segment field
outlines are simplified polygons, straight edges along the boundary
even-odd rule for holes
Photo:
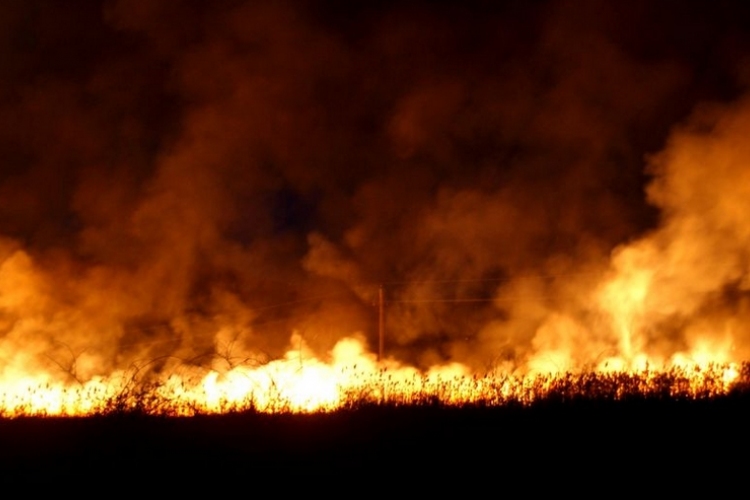
[[[491,482],[518,481],[531,470],[541,478],[563,477],[566,489],[576,484],[596,492],[592,476],[612,482],[626,481],[630,486],[644,484],[653,476],[665,486],[680,478],[675,487],[687,487],[686,479],[701,482],[724,476],[730,464],[744,463],[738,453],[747,448],[750,416],[750,389],[746,382],[747,366],[743,366],[741,378],[727,393],[716,395],[669,394],[668,376],[662,379],[664,391],[638,391],[635,377],[620,378],[616,385],[611,377],[561,378],[556,388],[534,402],[490,406],[479,404],[449,405],[425,398],[406,405],[357,403],[335,411],[304,414],[245,411],[216,415],[202,414],[185,417],[147,414],[135,407],[84,417],[21,417],[0,419],[2,470],[11,478],[42,478],[46,481],[79,481],[85,476],[141,491],[153,483],[171,489],[209,482],[216,488],[233,487],[239,480],[254,490],[260,486],[283,490],[337,488],[356,480],[360,488],[397,489],[404,485],[414,488],[474,487]],[[526,488],[537,488],[536,480],[523,479]]]

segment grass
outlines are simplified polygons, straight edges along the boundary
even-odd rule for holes
[[[668,371],[622,372],[584,372],[524,377],[509,375],[438,377],[417,374],[407,378],[395,378],[385,370],[367,378],[348,377],[357,383],[337,387],[336,401],[308,404],[307,400],[278,383],[266,384],[264,393],[244,392],[234,394],[199,386],[186,387],[180,382],[127,378],[119,385],[98,384],[92,387],[80,384],[52,389],[48,387],[28,388],[11,396],[0,394],[0,417],[67,415],[120,415],[187,416],[236,413],[319,413],[378,407],[472,408],[533,407],[537,405],[567,404],[585,401],[605,402],[640,401],[689,401],[714,400],[733,395],[743,397],[750,392],[750,363],[739,365],[731,384],[725,380],[726,367],[718,365],[700,370],[674,368]],[[48,393],[53,394],[52,403],[44,399]]]
[[[750,390],[747,365],[743,367],[738,383],[720,395],[707,390],[695,392],[680,373],[654,374],[644,392],[644,378],[623,374],[572,374],[540,380],[540,397],[530,401],[480,401],[452,405],[431,393],[405,401],[376,399],[371,392],[349,395],[348,404],[332,412],[302,414],[290,412],[262,413],[251,407],[233,409],[217,414],[197,411],[189,418],[175,416],[162,400],[153,401],[154,388],[136,384],[100,412],[84,417],[32,417],[0,418],[0,469],[6,479],[21,478],[28,484],[86,485],[89,480],[114,489],[152,490],[154,483],[170,490],[208,486],[215,495],[226,485],[254,495],[267,485],[278,491],[362,491],[380,487],[390,490],[437,488],[490,488],[495,496],[511,495],[518,488],[530,492],[545,484],[564,490],[572,487],[579,493],[593,487],[598,496],[616,485],[650,487],[654,478],[671,489],[698,481],[726,481],[723,466],[737,460],[732,453],[747,450],[750,415]]]

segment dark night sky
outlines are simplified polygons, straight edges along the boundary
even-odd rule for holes
[[[277,355],[296,329],[317,349],[328,349],[338,338],[358,332],[374,343],[376,284],[388,282],[390,353],[421,365],[452,358],[478,365],[499,357],[524,358],[550,341],[547,318],[561,314],[585,325],[593,315],[579,291],[596,285],[616,247],[653,236],[667,256],[684,236],[671,221],[693,219],[686,207],[701,190],[681,191],[681,178],[705,185],[706,178],[682,171],[658,152],[683,152],[680,130],[711,139],[723,117],[744,117],[750,72],[750,9],[741,1],[477,1],[287,2],[111,0],[69,2],[31,0],[0,3],[0,333],[4,348],[44,352],[60,342],[93,352],[92,374],[139,357],[175,353],[185,357],[237,341],[249,350]],[[690,337],[681,330],[697,316],[734,317],[744,310],[746,268],[741,264],[696,293],[695,306],[662,313],[671,341]],[[721,228],[729,261],[744,262],[746,237],[740,218],[718,217],[704,224]],[[411,303],[397,301],[496,297],[488,303]],[[742,155],[723,186],[731,190],[742,178]],[[727,137],[740,141],[746,129],[729,121]],[[732,304],[712,305],[729,287],[736,291]],[[741,191],[728,211],[745,213]],[[718,247],[712,242],[701,251],[714,256]],[[35,327],[20,327],[23,318],[33,318]],[[664,283],[689,281],[669,274]],[[589,333],[573,340],[586,344]]]

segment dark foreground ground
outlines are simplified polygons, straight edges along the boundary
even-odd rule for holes
[[[750,396],[740,393],[707,401],[636,399],[625,401],[545,401],[532,407],[476,408],[447,408],[426,405],[405,407],[371,406],[329,414],[303,415],[238,414],[176,418],[123,414],[81,418],[24,418],[0,420],[0,469],[3,479],[30,481],[29,485],[81,485],[93,479],[117,490],[145,491],[154,488],[234,488],[239,481],[255,492],[258,488],[282,491],[329,488],[333,491],[354,482],[360,490],[402,488],[428,489],[489,487],[498,489],[522,485],[528,495],[552,486],[596,493],[599,482],[637,489],[657,481],[665,491],[688,490],[699,482],[737,480],[746,484],[750,430]]]

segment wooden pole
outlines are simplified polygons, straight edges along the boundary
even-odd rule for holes
[[[384,352],[384,292],[383,285],[380,285],[379,290],[379,337],[378,360],[379,362],[383,360]]]

